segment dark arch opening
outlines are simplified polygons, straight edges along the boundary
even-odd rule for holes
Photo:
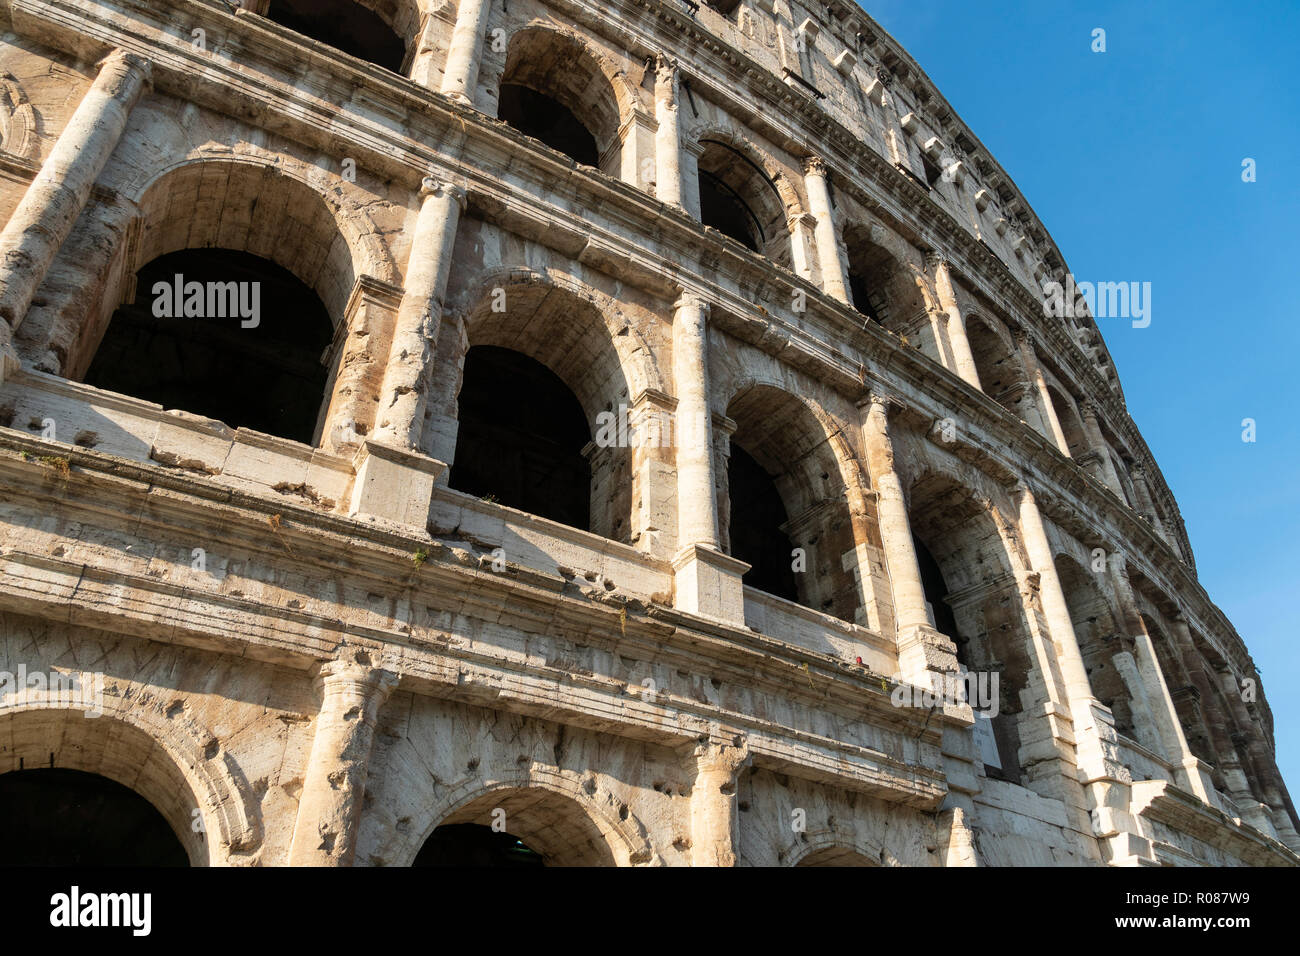
[[[699,172],[701,221],[706,225],[716,229],[755,252],[761,252],[763,246],[762,229],[757,217],[741,197],[721,179],[705,170]]]
[[[715,139],[700,139],[702,150],[697,163],[701,223],[716,229],[750,249],[786,266],[790,266],[790,245],[785,205],[776,185],[762,166],[736,147]]]
[[[1009,557],[988,506],[952,477],[930,473],[918,479],[909,491],[909,515],[925,599],[930,606],[934,627],[954,641],[958,663],[975,677],[971,687],[982,699],[970,701],[977,712],[976,743],[984,759],[986,776],[1018,784],[1022,783],[1020,760],[1023,703],[1020,695],[1029,682],[1033,662],[1027,651],[1028,624]]]
[[[491,826],[471,823],[441,825],[436,828],[422,847],[412,865],[416,867],[458,866],[535,868],[546,866],[546,859],[513,834],[495,831]]]
[[[728,488],[731,502],[730,533],[731,555],[753,566],[745,575],[745,584],[773,595],[795,602],[800,601],[792,564],[792,544],[784,528],[788,521],[787,512],[774,480],[755,459],[733,441],[728,468]]]
[[[518,84],[503,83],[500,88],[498,117],[517,130],[572,158],[577,163],[593,167],[599,167],[599,149],[595,137],[570,109],[548,95]]]
[[[232,427],[244,427],[296,441],[312,443],[321,409],[328,372],[322,361],[334,335],[329,315],[315,292],[286,269],[257,255],[222,249],[189,249],[161,256],[138,270],[136,300],[116,310],[84,378],[87,384],[219,420]],[[176,276],[184,277],[181,297],[175,296]]]
[[[913,543],[921,575],[923,590],[936,630],[950,637],[957,643],[959,661],[964,664],[969,664],[964,658],[966,641],[960,637],[955,616],[946,598],[948,591],[939,565],[926,546],[913,536]]]
[[[1126,651],[1125,642],[1109,605],[1095,582],[1096,574],[1090,574],[1070,558],[1062,555],[1054,559],[1063,594],[1092,691],[1095,697],[1112,711],[1117,732],[1131,738],[1136,737],[1132,703],[1132,691],[1114,661],[1115,654]]]
[[[40,768],[0,774],[0,819],[5,822],[5,835],[0,841],[0,866],[147,866],[184,867],[189,865],[187,853],[161,813],[147,800],[129,788],[100,775],[62,768]]]
[[[397,73],[402,73],[406,54],[406,43],[379,14],[352,0],[272,0],[267,16],[271,20],[299,33],[350,55]]]
[[[451,488],[584,530],[589,529],[591,470],[583,451],[590,440],[590,431],[581,405],[563,381],[545,365],[519,352],[496,346],[478,345],[467,351],[459,400],[459,426],[455,459],[449,478]]]
[[[624,117],[614,85],[597,57],[577,38],[543,27],[527,27],[511,35],[497,91],[497,118],[572,158],[576,163],[595,167],[614,177],[621,177],[622,145],[619,133]]]

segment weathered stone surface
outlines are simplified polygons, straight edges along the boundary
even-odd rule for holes
[[[837,0],[807,13],[762,2],[688,12],[658,0],[362,3],[408,52],[400,75],[310,40],[275,22],[275,0],[248,1],[238,13],[194,0],[8,0],[0,15],[0,467],[0,674],[86,675],[91,698],[0,684],[0,773],[49,766],[102,775],[134,789],[160,812],[194,865],[412,865],[457,824],[499,825],[553,865],[1296,865],[1296,816],[1274,759],[1272,716],[1244,642],[1200,588],[1178,508],[1133,421],[1092,318],[1046,318],[1041,283],[1066,274],[1060,252],[997,164],[950,112],[919,68],[855,6]],[[150,397],[94,387],[95,358],[120,322],[148,323],[142,269],[166,255],[207,248],[244,253],[284,269],[329,316],[324,353],[296,357],[298,372],[324,375],[309,441],[214,418],[198,388]],[[586,527],[464,487],[476,440],[502,471],[528,461],[483,424],[494,392],[475,382],[474,354],[520,354],[546,368],[590,435],[573,464],[589,487],[544,484],[543,506],[569,494]],[[758,520],[746,462],[769,479],[782,511],[772,552],[750,553]],[[529,90],[565,107],[593,142],[555,150]],[[219,389],[281,403],[251,347]],[[507,417],[545,429],[561,413],[537,375]],[[963,672],[993,700],[949,700],[935,693]],[[789,564],[789,594],[757,586]],[[148,367],[159,353],[126,348],[123,363]],[[716,195],[736,196],[739,220],[717,214]],[[550,480],[534,468],[511,487]]]

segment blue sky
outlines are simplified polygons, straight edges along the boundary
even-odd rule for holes
[[[1131,412],[1181,506],[1203,585],[1248,643],[1275,718],[1279,765],[1295,800],[1300,802],[1300,655],[1296,650],[1296,599],[1300,594],[1300,478],[1300,306],[1300,179],[1300,4],[1293,0],[1067,3],[1050,0],[865,0],[863,7],[907,49],[1021,189],[1080,280],[1152,282],[1152,323],[1142,330],[1121,319],[1099,319]],[[1242,183],[1242,161],[1249,156],[1257,163],[1257,182]],[[1107,52],[1091,52],[1092,30],[1105,29]],[[1257,442],[1242,442],[1244,418],[1257,421]]]

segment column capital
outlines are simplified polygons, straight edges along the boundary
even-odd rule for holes
[[[681,73],[676,59],[660,51],[655,57],[654,71],[655,79],[655,98],[665,107],[676,110]]]
[[[924,257],[924,261],[927,268],[936,271],[941,268],[947,268],[950,260],[945,252],[936,249],[932,249],[925,252]]]
[[[119,47],[112,51],[99,62],[101,73],[116,72],[122,74],[133,74],[146,84],[152,81],[152,61],[144,55]]]
[[[368,696],[373,693],[382,701],[397,685],[399,678],[397,674],[389,670],[369,664],[343,658],[322,662],[316,667],[315,682],[322,688],[328,690],[344,687],[351,687]]]
[[[420,195],[423,200],[432,197],[448,197],[454,200],[463,212],[466,206],[467,198],[467,189],[456,184],[433,173],[424,176],[421,182]]]
[[[674,310],[693,309],[698,309],[706,321],[709,317],[711,312],[711,303],[699,294],[694,292],[682,291],[674,302]]]
[[[866,394],[860,397],[856,403],[859,408],[865,409],[869,412],[878,407],[887,417],[893,409],[901,409],[905,406],[901,401],[892,395],[875,389],[869,389]]]
[[[738,735],[732,742],[709,740],[697,743],[693,751],[699,771],[708,773],[719,772],[733,775],[750,762],[751,756],[747,739]]]
[[[827,174],[827,169],[824,161],[819,156],[811,155],[804,158],[802,162],[805,175],[826,178]]]

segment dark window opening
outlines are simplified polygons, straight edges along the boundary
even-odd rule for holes
[[[883,324],[880,314],[871,301],[869,280],[860,273],[850,272],[849,277],[850,293],[855,309],[877,324]]]
[[[725,182],[704,170],[699,170],[701,221],[706,225],[716,229],[755,252],[761,252],[763,247],[762,231],[757,218],[747,204]]]
[[[739,0],[705,0],[706,4],[726,16],[730,16],[736,13],[739,7]]]
[[[599,152],[596,139],[571,110],[552,98],[527,87],[503,82],[500,88],[498,117],[512,127],[567,155],[578,163],[593,167],[599,167]]]
[[[435,829],[421,849],[412,865],[418,867],[450,866],[473,867],[542,867],[546,865],[546,859],[510,833],[494,831],[490,826],[475,824],[446,824]]]
[[[959,658],[963,652],[964,640],[959,634],[955,616],[946,598],[948,591],[940,567],[927,548],[918,539],[912,538],[921,576],[924,596],[930,606],[935,628],[958,644]],[[962,658],[962,664],[968,663]]]
[[[400,74],[403,70],[407,46],[380,15],[352,0],[271,0],[268,19],[347,54]]]
[[[0,842],[0,866],[147,866],[188,867],[188,854],[164,818],[150,802],[129,788],[99,775],[61,768],[41,768],[0,774],[0,820],[5,821],[5,836]]]
[[[244,427],[304,443],[312,442],[329,372],[321,361],[334,336],[328,313],[313,290],[284,268],[252,254],[218,249],[194,249],[161,256],[138,271],[136,301],[115,311],[84,380],[87,384],[219,420],[232,427]],[[203,295],[191,296],[192,283],[202,284]],[[180,296],[176,295],[176,276],[184,277]],[[186,318],[186,303],[195,310]]]
[[[783,527],[788,520],[786,509],[772,478],[757,461],[732,441],[728,474],[728,488],[730,499],[730,542],[732,556],[753,565],[744,577],[745,584],[770,594],[795,602],[800,602],[793,567],[792,544]]]
[[[941,171],[938,166],[925,153],[921,153],[921,158],[927,185],[932,189],[937,183],[941,177]]]
[[[582,452],[591,436],[582,407],[562,380],[542,364],[518,352],[494,346],[474,346],[467,352],[459,401],[459,428],[455,459],[449,478],[451,488],[584,530],[589,530],[591,469]]]
[[[914,537],[913,541],[926,601],[930,606],[935,628],[954,641],[959,664],[972,672],[999,673],[997,712],[990,722],[1001,767],[985,763],[986,776],[1013,783],[1020,782],[1019,763],[1018,693],[1023,682],[1014,675],[1026,671],[1028,666],[1019,667],[1018,653],[1011,645],[1007,635],[1018,635],[1010,621],[999,620],[1000,606],[986,604],[980,613],[984,626],[998,637],[991,640],[985,635],[978,646],[960,632],[954,610],[947,600],[949,592],[939,564],[923,543]],[[981,702],[971,701],[973,706]]]

